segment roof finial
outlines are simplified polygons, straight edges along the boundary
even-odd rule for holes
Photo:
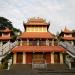
[[[64,32],[71,32],[65,25]]]

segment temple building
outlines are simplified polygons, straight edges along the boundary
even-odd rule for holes
[[[50,25],[50,23],[45,20],[41,18],[30,18],[28,21],[23,23],[25,30],[18,38],[19,42],[19,45],[14,48],[13,47],[12,53],[13,51],[13,64],[30,64],[34,63],[39,64],[43,63],[44,64],[54,64],[58,63],[59,64],[63,64],[64,62],[64,57],[65,49],[63,47],[59,46],[58,42],[55,37],[55,35],[48,31],[48,29]]]
[[[66,26],[65,29],[61,31],[61,33],[59,35],[61,43],[60,45],[64,48],[65,48],[66,53],[65,53],[64,57],[65,55],[65,63],[68,65],[69,69],[75,68],[75,31],[71,30],[73,31],[69,30]]]
[[[73,45],[75,45],[75,34],[74,36],[75,32],[70,30],[66,27],[63,29],[65,30],[61,30],[61,32],[59,36],[61,41],[65,41],[71,43]]]
[[[12,41],[13,31],[10,29],[9,28],[5,28],[5,29],[0,30],[0,45],[2,45],[9,41]]]

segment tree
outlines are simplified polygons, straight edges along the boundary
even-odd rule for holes
[[[14,28],[12,24],[12,22],[7,19],[3,17],[0,17],[0,30],[7,28],[11,29],[12,31],[13,29],[14,35],[18,36],[16,35],[19,33],[20,34],[21,33],[20,29]]]
[[[13,29],[14,32],[13,32],[15,36],[13,36],[13,39],[16,40],[17,36],[21,34],[21,33],[20,29],[14,28]]]
[[[0,17],[0,29],[5,29],[6,27],[10,29],[14,28],[13,27],[12,22],[7,19],[3,17]]]

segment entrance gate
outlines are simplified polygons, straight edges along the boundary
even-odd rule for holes
[[[45,61],[44,54],[42,53],[35,53],[33,54],[32,67],[34,69],[44,69],[48,66],[47,65]]]

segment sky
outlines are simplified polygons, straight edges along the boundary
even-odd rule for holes
[[[3,17],[7,18],[8,19],[12,22],[13,26],[20,29],[20,30],[24,31],[23,22],[24,21],[26,22],[29,18],[34,17],[40,17],[45,19],[50,22],[50,24],[49,31],[55,34],[55,33],[60,32],[64,27],[65,29],[65,25],[68,29],[72,30],[75,29],[75,0],[0,0],[0,16]]]

